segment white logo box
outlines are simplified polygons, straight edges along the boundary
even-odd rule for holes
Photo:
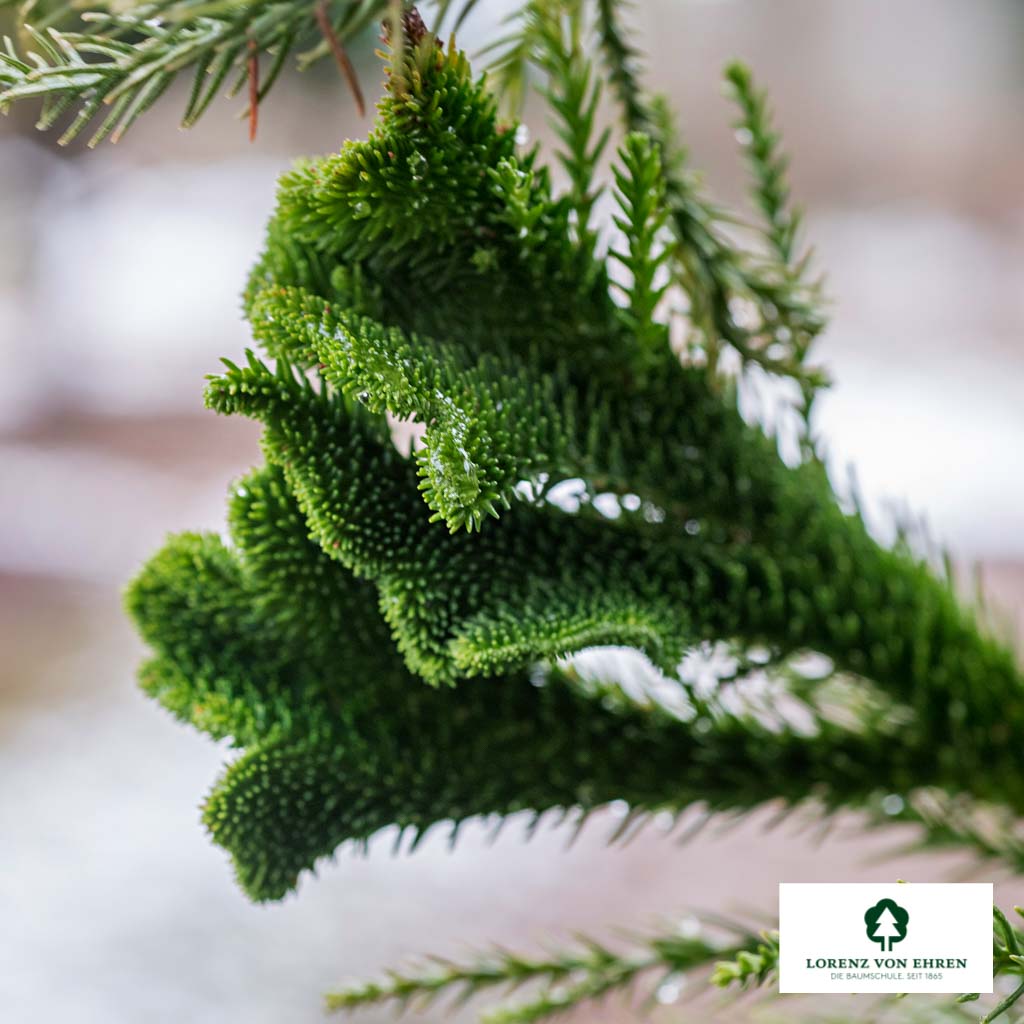
[[[944,993],[991,992],[993,988],[993,887],[991,883],[779,883],[779,990],[783,993],[895,993],[928,992]]]

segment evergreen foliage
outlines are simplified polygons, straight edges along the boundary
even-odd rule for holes
[[[463,821],[554,811],[583,823],[592,810],[618,800],[631,809],[616,838],[662,811],[690,827],[720,812],[860,809],[868,819],[914,821],[925,844],[961,844],[1024,869],[1024,844],[1013,822],[1024,810],[1024,677],[1011,652],[985,633],[945,576],[904,543],[883,547],[833,490],[810,433],[811,404],[825,377],[808,359],[824,323],[820,286],[802,249],[766,98],[739,64],[726,69],[762,225],[743,249],[724,230],[733,219],[700,188],[663,102],[644,94],[617,0],[529,0],[493,52],[492,78],[474,78],[465,54],[430,33],[416,12],[391,5],[388,85],[369,136],[287,172],[243,301],[260,351],[208,381],[208,406],[262,423],[265,463],[236,484],[229,505],[230,542],[206,533],[173,536],[130,585],[126,604],[153,653],[141,672],[142,687],[177,717],[240,749],[204,804],[203,820],[253,900],[279,900],[337,847],[391,830],[412,847],[435,825],[457,832]],[[43,59],[30,66],[10,45],[0,72],[0,104],[43,95],[45,127],[75,106],[69,138],[109,105],[98,134],[121,133],[186,66],[196,74],[185,122],[196,120],[229,73],[246,83],[253,50],[274,55],[257,103],[289,54],[323,20],[309,4],[156,2],[126,11],[110,9],[87,35],[36,32]],[[330,997],[333,1008],[418,1000],[460,986],[469,995],[499,983],[541,983],[529,1001],[497,1012],[494,1021],[536,1021],[660,971],[676,974],[713,967],[716,985],[757,986],[772,976],[776,941],[737,930],[721,940],[665,936],[624,957],[595,942],[542,961],[499,952],[467,967],[443,961]],[[737,392],[760,370],[792,382],[802,453],[785,461],[776,438],[739,414]],[[639,648],[675,687],[676,700],[582,672],[570,656],[605,644]],[[559,145],[553,170],[498,111],[539,73]],[[388,9],[387,2],[330,2],[330,27],[307,57],[327,52]],[[1021,935],[996,913],[995,966],[1021,974]],[[684,660],[712,650],[728,655],[710,693],[687,677]],[[724,699],[752,678],[768,679],[777,698],[757,705]],[[418,423],[417,445],[406,455],[392,442],[394,419]],[[603,129],[602,78],[610,82],[623,130]],[[610,232],[596,224],[595,203],[607,187],[615,208]],[[473,0],[442,10],[456,24],[475,6]],[[827,671],[808,673],[807,652],[827,658]],[[898,796],[899,811],[879,812],[882,796]]]
[[[0,113],[21,100],[43,100],[37,128],[49,131],[63,118],[67,123],[58,143],[66,146],[93,125],[90,148],[108,138],[116,143],[186,70],[191,73],[191,87],[180,125],[191,128],[202,116],[224,86],[230,98],[246,89],[250,139],[255,137],[259,107],[292,57],[300,71],[331,55],[348,84],[360,114],[365,110],[362,90],[344,42],[365,38],[368,28],[384,17],[387,23],[398,23],[402,14],[402,0],[148,0],[125,3],[114,0],[96,0],[88,6],[75,0],[24,0],[20,4],[22,46],[6,37],[0,50]],[[0,7],[15,6],[19,0],[0,0]]]

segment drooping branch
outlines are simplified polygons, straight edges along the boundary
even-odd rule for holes
[[[93,125],[89,146],[122,138],[137,119],[150,109],[179,76],[191,75],[192,85],[181,123],[188,128],[197,122],[225,84],[231,97],[249,85],[247,115],[252,135],[258,106],[275,83],[290,56],[303,68],[329,52],[336,58],[361,114],[364,108],[361,90],[342,43],[365,32],[387,9],[389,0],[270,0],[156,0],[131,6],[100,0],[82,14],[77,3],[58,4],[48,15],[23,26],[25,48],[19,49],[9,39],[0,51],[0,112],[24,100],[42,100],[39,129],[53,128],[67,113],[75,112],[58,141],[67,145]],[[270,58],[269,70],[254,88],[253,66],[262,54]]]

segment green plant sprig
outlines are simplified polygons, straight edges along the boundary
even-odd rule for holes
[[[339,60],[361,106],[362,98],[342,46],[387,12],[389,0],[180,0],[153,0],[124,9],[116,4],[81,13],[82,32],[59,28],[78,9],[64,4],[35,26],[23,25],[26,44],[24,56],[8,38],[0,52],[0,110],[6,111],[13,103],[37,98],[44,101],[37,128],[50,130],[70,110],[75,113],[57,141],[67,145],[97,121],[88,143],[93,148],[107,137],[116,143],[183,73],[190,72],[193,81],[181,122],[183,128],[195,125],[224,85],[232,97],[249,84],[249,103],[243,114],[255,125],[256,110],[276,82],[289,56],[296,52],[300,69],[331,53]],[[259,65],[263,57],[270,61],[261,73]]]
[[[770,373],[796,380],[804,393],[806,409],[814,392],[828,382],[822,371],[805,363],[811,342],[825,327],[819,284],[806,281],[807,259],[793,262],[793,244],[776,248],[776,258],[765,262],[727,242],[721,231],[729,218],[703,195],[697,177],[686,168],[686,152],[678,143],[663,101],[646,97],[639,80],[640,55],[627,40],[622,21],[624,0],[597,0],[597,31],[628,130],[647,134],[661,146],[665,175],[666,200],[677,239],[676,259],[690,302],[690,320],[701,334],[696,343],[714,368],[719,363],[721,345],[731,346],[744,362],[758,365]],[[758,95],[746,70],[734,63],[727,72],[758,145],[757,152],[769,161],[761,166],[772,191],[760,197],[775,219],[772,235],[780,242],[779,224],[798,224],[798,216],[785,214],[784,164],[775,152],[764,105],[753,102]],[[741,323],[740,307],[748,305],[755,323]]]
[[[399,1009],[424,1009],[441,996],[451,997],[458,1006],[491,988],[503,986],[509,994],[526,985],[540,985],[540,992],[520,1002],[508,1002],[484,1011],[480,1019],[488,1024],[533,1024],[595,1001],[610,994],[633,988],[644,976],[660,973],[661,979],[686,976],[710,967],[719,957],[742,955],[743,947],[752,937],[737,929],[718,941],[676,932],[637,941],[632,951],[623,954],[589,938],[579,938],[575,948],[529,959],[500,948],[463,964],[431,956],[420,969],[390,971],[384,981],[359,984],[326,996],[329,1010],[348,1011],[390,1004]]]

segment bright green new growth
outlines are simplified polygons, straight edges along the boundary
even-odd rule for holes
[[[667,133],[663,109],[640,93],[612,2],[597,3],[596,24],[626,125],[611,172],[617,236],[608,241],[593,223],[599,161],[609,136],[595,133],[601,92],[586,54],[583,4],[529,3],[516,44],[498,59],[498,80],[515,80],[517,59],[544,69],[568,187],[560,192],[536,150],[522,152],[489,90],[454,45],[441,45],[411,13],[370,137],[286,173],[244,304],[262,353],[209,380],[208,406],[261,421],[266,465],[239,482],[230,503],[231,542],[193,533],[172,538],[129,588],[128,606],[155,655],[142,669],[142,687],[181,719],[242,749],[205,803],[204,821],[254,900],[278,899],[344,842],[364,843],[389,827],[419,838],[434,825],[554,810],[581,815],[615,800],[632,808],[621,832],[655,810],[686,819],[761,805],[876,808],[880,794],[899,794],[929,842],[959,842],[1024,866],[1019,841],[976,830],[972,819],[928,812],[926,790],[1023,812],[1024,681],[1011,653],[987,636],[934,571],[905,547],[884,549],[836,498],[805,430],[803,459],[787,465],[771,436],[742,418],[722,354],[796,380],[805,418],[821,375],[804,361],[822,322],[796,246],[779,156],[764,102],[742,67],[730,68],[766,225],[761,248],[750,254],[730,246]],[[603,644],[636,647],[678,685],[680,708],[582,673],[560,658]],[[576,966],[569,1004],[601,995],[661,960],[616,961],[594,946]],[[720,697],[761,672],[803,710],[800,724],[778,710],[740,709]],[[733,656],[712,697],[689,684],[679,662],[716,644]],[[416,450],[406,457],[393,443],[386,415],[420,424]],[[746,939],[728,950],[737,980],[764,980],[772,965],[754,970]],[[683,970],[724,956],[699,944],[682,950]],[[832,668],[819,680],[800,668],[807,651],[826,656]],[[538,1019],[565,1006],[545,998],[515,1020]],[[372,986],[338,1006],[402,996]],[[683,356],[669,342],[676,324],[689,331]],[[751,326],[739,326],[741,304],[753,307]]]

